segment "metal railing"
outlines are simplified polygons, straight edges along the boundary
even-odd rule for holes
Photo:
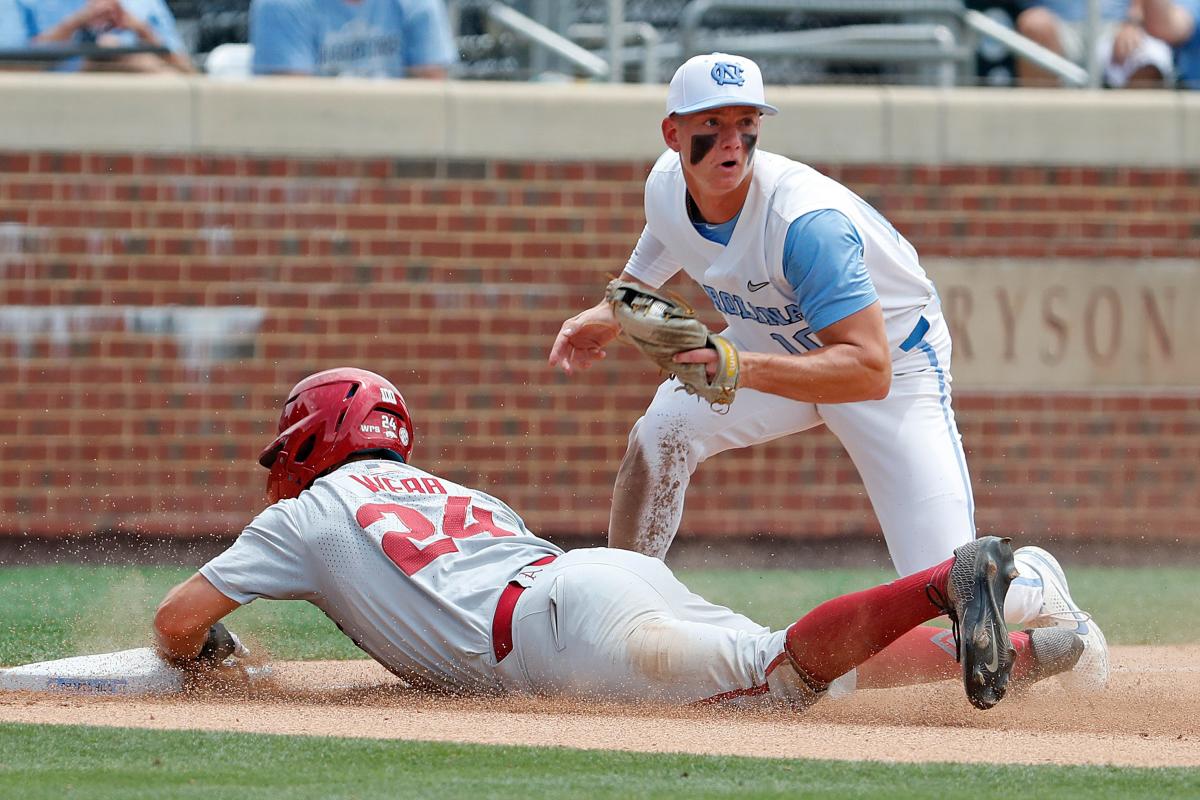
[[[610,73],[610,63],[542,24],[501,2],[492,2],[487,7],[487,14],[489,19],[499,25],[508,29],[538,46],[550,51],[576,66],[593,77],[608,77]]]
[[[945,86],[959,83],[963,67],[972,63],[981,37],[988,37],[1011,52],[1053,74],[1070,87],[1098,86],[1102,67],[1095,54],[1094,40],[1099,28],[1099,0],[1089,0],[1085,28],[1089,58],[1085,69],[978,11],[968,9],[962,0],[692,0],[683,7],[674,39],[667,39],[662,32],[646,21],[627,20],[625,0],[604,0],[607,23],[571,23],[574,14],[568,3],[554,4],[551,15],[546,3],[532,3],[560,23],[558,31],[500,1],[458,0],[461,4],[485,7],[488,19],[534,47],[534,64],[545,62],[546,53],[561,58],[591,78],[623,82],[627,64],[636,64],[641,82],[659,83],[662,67],[714,49],[754,55],[791,56],[818,62],[920,64],[931,66],[934,84]],[[771,12],[870,18],[871,22],[782,31],[726,33],[702,29],[706,15],[719,12]],[[910,20],[905,22],[876,22],[888,17]]]
[[[640,79],[642,83],[657,84],[660,80],[660,66],[665,54],[662,48],[662,36],[654,26],[646,22],[625,22],[617,59],[612,59],[610,43],[610,80],[623,73],[624,64],[636,57],[640,62]],[[611,29],[609,25],[590,23],[575,23],[568,28],[568,35],[571,40],[581,43],[593,43],[608,42]],[[641,46],[632,48],[627,45],[631,42]]]
[[[865,63],[885,62],[898,63],[934,63],[937,68],[937,84],[948,87],[956,84],[959,66],[974,57],[973,50],[961,47],[955,34],[947,25],[915,24],[882,24],[841,26],[834,28],[724,37],[720,35],[707,39],[714,51],[734,51],[749,55],[791,54],[817,60]]]
[[[977,33],[992,38],[1013,52],[1054,74],[1069,85],[1079,87],[1093,86],[1098,84],[1098,78],[1094,80],[1088,69],[1083,68],[1001,24],[984,14],[973,10],[966,10],[963,15],[964,24]],[[1099,76],[1099,70],[1097,66],[1095,75]]]
[[[684,8],[680,24],[680,41],[685,59],[701,52],[698,32],[704,17],[716,10],[800,12],[846,16],[877,16],[902,14],[906,16],[943,16],[948,21],[956,23],[964,7],[960,0],[693,0]]]

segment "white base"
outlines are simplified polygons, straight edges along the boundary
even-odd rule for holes
[[[131,695],[179,692],[183,687],[183,672],[163,661],[152,648],[147,647],[110,653],[75,657],[36,663],[0,670],[0,690],[65,692],[76,694]]]

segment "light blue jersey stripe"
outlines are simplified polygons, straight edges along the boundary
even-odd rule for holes
[[[916,347],[925,353],[938,378],[940,401],[948,433],[955,448],[955,453],[968,502],[968,518],[969,528],[974,535],[975,530],[973,493],[968,474],[962,445],[951,417],[950,405],[945,375],[939,363],[935,350],[928,342],[923,341]]]

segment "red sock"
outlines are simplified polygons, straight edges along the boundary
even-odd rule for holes
[[[919,626],[904,634],[876,655],[857,667],[857,686],[861,688],[886,688],[960,678],[961,669],[955,658],[955,644],[950,630],[928,626]],[[1012,675],[1018,681],[1027,675],[1033,666],[1032,653],[1029,648],[1029,637],[1027,633],[1014,632],[1009,635],[1017,654]]]
[[[931,568],[874,588],[838,597],[821,604],[792,625],[787,631],[785,648],[796,668],[815,682],[828,683],[881,651],[896,639],[916,626],[941,615],[943,611],[930,600],[926,592],[927,585],[931,585],[944,596],[950,567],[954,563],[952,558]]]

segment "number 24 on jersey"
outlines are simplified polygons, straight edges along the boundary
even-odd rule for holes
[[[494,536],[516,536],[515,532],[503,528],[494,522],[491,510],[470,506],[471,498],[466,496],[449,496],[446,501],[442,530],[444,537],[438,537],[437,525],[422,512],[412,507],[394,503],[368,503],[360,507],[356,514],[356,522],[364,529],[383,520],[390,520],[389,524],[399,523],[403,530],[388,530],[383,534],[382,547],[385,554],[407,575],[411,576],[441,556],[460,551],[455,540],[482,534]],[[467,524],[468,511],[475,521]]]

